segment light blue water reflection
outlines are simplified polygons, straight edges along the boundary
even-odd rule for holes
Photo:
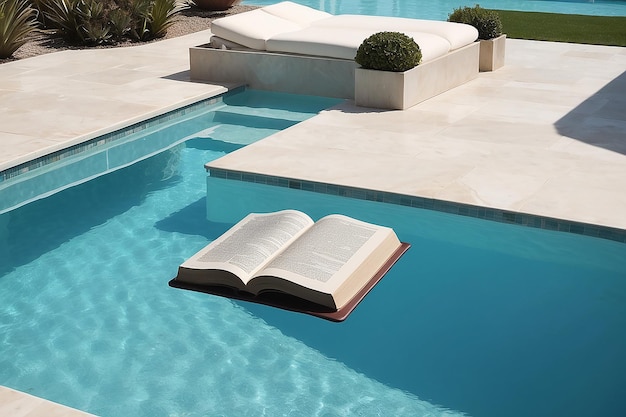
[[[295,2],[335,14],[361,14],[404,17],[439,20],[446,20],[449,14],[456,8],[464,6],[472,6],[479,3],[482,7],[496,9],[590,15],[617,16],[626,16],[626,1],[604,0],[577,1],[549,0],[483,0],[479,1],[447,0],[390,0],[386,1],[368,0],[294,0]],[[279,2],[272,0],[244,0],[244,4],[257,5],[267,5]]]

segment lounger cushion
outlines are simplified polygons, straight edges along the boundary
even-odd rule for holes
[[[348,29],[362,29],[373,30],[376,32],[384,31],[411,32],[424,32],[440,36],[447,40],[450,44],[450,49],[454,50],[474,42],[478,37],[478,31],[471,25],[441,21],[379,16],[353,15],[335,15],[330,18],[312,22],[313,26],[322,28],[329,27],[334,27]]]
[[[303,26],[290,20],[284,19],[269,13],[265,12],[261,9],[257,9],[247,12],[233,15],[223,18],[214,20],[211,25],[211,32],[215,35],[252,49],[266,50],[265,41],[274,35],[300,30]]]
[[[365,39],[377,31],[358,29],[344,29],[333,27],[326,27],[321,30],[315,26],[300,30],[276,35],[267,40],[266,45],[268,51],[310,55],[354,60],[358,48]],[[444,55],[450,50],[450,44],[442,37],[428,33],[418,32],[406,32],[406,34],[414,39],[421,49],[423,62],[431,60]]]
[[[314,9],[310,7],[287,1],[278,3],[261,8],[261,10],[280,18],[288,20],[298,24],[303,27],[309,26],[314,22],[334,16],[329,13]]]
[[[346,59],[354,59],[357,49],[368,36],[380,31],[395,31],[402,32],[412,37],[421,48],[423,62],[429,61],[475,41],[478,36],[477,30],[469,25],[447,22],[392,17],[357,15],[334,15],[292,2],[286,1],[212,21],[211,30],[215,36],[251,49],[319,56]]]

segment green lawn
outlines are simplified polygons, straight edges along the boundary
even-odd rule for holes
[[[504,32],[510,38],[591,44],[621,46],[626,46],[626,17],[587,16],[546,13],[497,10],[503,24]]]

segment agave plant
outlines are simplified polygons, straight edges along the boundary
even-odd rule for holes
[[[83,4],[83,0],[51,0],[45,3],[45,12],[47,20],[58,31],[60,35],[70,41],[82,40],[82,26],[83,22],[81,16],[81,7]]]
[[[78,12],[79,10],[79,19],[81,23],[80,28],[80,37],[83,43],[95,45],[102,45],[110,42],[112,37],[108,20],[105,14],[104,4],[97,0],[84,0],[79,3]]]
[[[85,22],[92,22],[104,19],[104,4],[97,0],[84,0],[78,4],[79,9],[80,19]]]
[[[37,25],[36,16],[36,10],[32,8],[27,0],[0,0],[0,58],[7,58],[13,55],[15,51],[25,44],[29,35],[36,30]]]
[[[115,41],[119,41],[130,32],[131,28],[132,20],[131,15],[127,12],[119,8],[115,8],[109,12],[109,22],[111,29],[111,33]]]
[[[135,39],[144,41],[162,37],[166,34],[167,30],[173,23],[173,19],[176,13],[182,8],[176,0],[127,0],[123,2],[129,10],[133,20],[133,28],[130,33]]]
[[[30,0],[30,3],[33,8],[37,11],[37,20],[43,25],[44,29],[46,25],[45,16],[45,6],[46,0]]]
[[[71,42],[93,45],[100,45],[112,42],[114,38],[109,20],[108,13],[109,3],[98,0],[49,0],[45,2],[45,8],[46,18],[50,25],[56,28],[59,34],[67,40]]]
[[[148,40],[150,31],[149,26],[149,18],[151,6],[151,0],[128,0],[125,6],[128,10],[132,19],[132,24],[130,33],[132,37],[138,40]]]
[[[82,38],[84,43],[95,45],[101,45],[109,43],[112,38],[112,34],[110,32],[110,28],[107,24],[103,24],[98,22],[87,22],[81,27],[82,33]]]
[[[149,15],[149,29],[151,38],[159,38],[165,36],[168,28],[174,23],[173,20],[174,16],[180,9],[177,5],[177,0],[154,0]]]
[[[46,23],[69,42],[91,45],[100,45],[120,41],[126,36],[141,41],[145,41],[164,36],[173,22],[174,15],[182,8],[177,0],[0,0],[0,2],[7,1],[29,1],[41,7],[44,13]]]

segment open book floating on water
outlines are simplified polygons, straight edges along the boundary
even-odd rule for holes
[[[391,228],[375,225],[341,215],[329,215],[315,222],[306,214],[295,210],[285,210],[280,212],[248,215],[221,236],[180,265],[177,277],[170,281],[170,286],[268,305],[288,310],[306,313],[334,321],[343,321],[411,245],[401,242]]]

